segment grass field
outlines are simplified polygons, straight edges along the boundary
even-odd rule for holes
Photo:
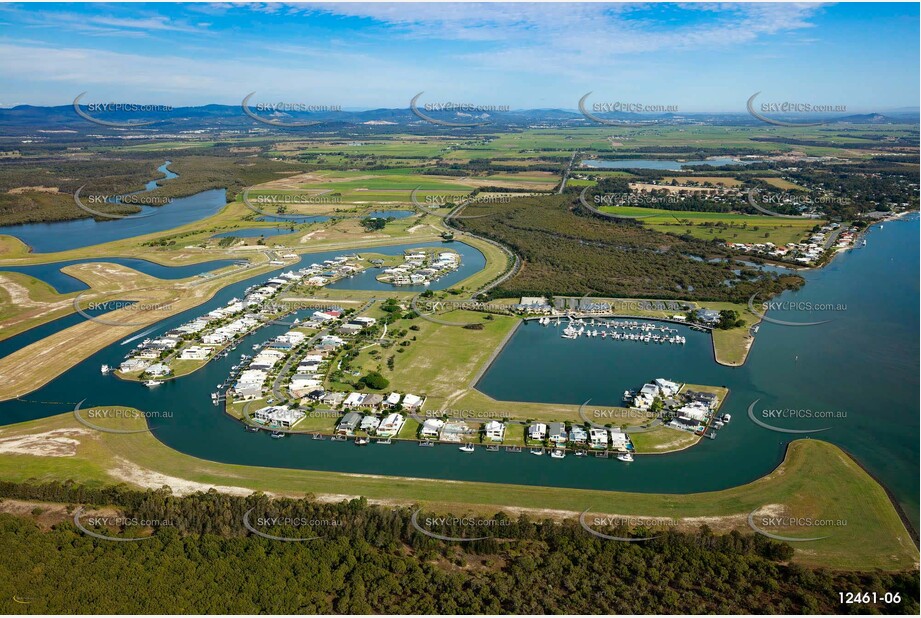
[[[824,224],[824,220],[812,219],[784,219],[767,216],[756,216],[732,213],[688,212],[628,206],[603,206],[599,210],[620,216],[642,218],[643,224],[657,231],[679,235],[686,234],[706,240],[717,238],[730,242],[759,243],[768,241],[778,245],[784,245],[791,242],[801,242],[815,226]]]
[[[169,485],[181,493],[216,487],[224,491],[262,491],[299,496],[307,494],[335,499],[361,495],[384,503],[421,504],[441,511],[488,513],[503,510],[527,509],[544,518],[573,517],[586,508],[597,514],[674,518],[687,530],[705,523],[719,534],[735,529],[748,534],[747,516],[755,510],[836,521],[835,525],[800,531],[772,529],[773,533],[797,537],[829,535],[825,540],[795,543],[795,561],[812,566],[857,570],[896,570],[914,568],[918,553],[883,489],[837,447],[814,439],[792,443],[785,461],[777,470],[750,484],[721,491],[685,495],[628,493],[466,482],[458,482],[240,466],[205,461],[173,451],[147,433],[120,435],[89,431],[68,414],[0,428],[0,477],[8,481],[72,480],[93,485],[124,483],[146,487]],[[143,419],[124,418],[107,421],[121,428],[140,428]],[[30,454],[15,454],[15,443],[32,435]]]

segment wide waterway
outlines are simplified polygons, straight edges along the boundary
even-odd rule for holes
[[[761,408],[791,408],[845,412],[846,418],[815,420],[771,419],[777,426],[797,428],[832,427],[814,436],[843,446],[888,486],[917,525],[918,503],[918,307],[918,220],[917,215],[873,229],[868,235],[868,246],[850,251],[819,271],[805,273],[808,283],[801,291],[784,293],[777,301],[795,300],[839,305],[838,310],[819,312],[772,310],[768,316],[791,321],[832,320],[825,324],[800,328],[763,322],[746,366],[731,369],[714,363],[707,336],[689,331],[685,347],[590,339],[562,340],[555,328],[530,324],[520,327],[478,386],[496,399],[577,403],[592,399],[591,406],[619,404],[623,391],[657,376],[686,382],[729,386],[731,394],[723,410],[734,418],[716,439],[678,453],[638,458],[633,464],[569,456],[563,460],[502,452],[465,454],[450,446],[424,449],[405,443],[365,448],[296,436],[274,441],[264,433],[250,434],[210,403],[210,394],[251,346],[285,330],[284,326],[268,326],[247,337],[230,357],[213,361],[197,372],[153,389],[99,374],[100,364],[117,365],[133,343],[113,344],[21,400],[0,403],[0,422],[7,424],[64,412],[85,398],[84,406],[123,405],[149,411],[172,410],[172,418],[156,418],[154,435],[170,448],[204,459],[237,464],[405,476],[645,492],[691,493],[733,487],[764,475],[779,463],[791,436],[759,428],[745,416],[750,403],[759,398]],[[269,274],[265,274],[224,288],[212,301],[162,322],[153,333],[162,332],[224,303]],[[307,255],[301,265],[319,260],[320,255]]]
[[[44,223],[33,223],[0,227],[0,235],[14,236],[26,244],[36,253],[60,252],[158,232],[188,224],[213,215],[226,205],[226,190],[214,189],[183,198],[176,198],[162,206],[139,205],[140,211],[128,218],[98,221],[90,217],[78,220]],[[134,194],[148,192],[156,188],[159,181],[174,178],[178,175],[168,170],[168,161],[158,169],[165,177],[147,183],[144,190]],[[130,218],[150,214],[140,218]]]
[[[648,490],[682,491],[673,485],[686,483],[683,492],[740,484],[761,476],[779,461],[787,443],[798,436],[770,431],[754,424],[747,416],[748,405],[757,400],[756,417],[775,426],[793,429],[832,428],[811,436],[838,444],[854,455],[894,493],[916,525],[918,516],[919,358],[917,325],[919,321],[918,216],[873,227],[866,236],[868,244],[839,256],[823,269],[800,272],[808,282],[800,291],[786,293],[773,300],[778,303],[807,303],[831,306],[818,312],[805,306],[777,305],[767,317],[793,322],[830,321],[822,325],[796,327],[762,322],[746,365],[736,368],[716,364],[706,334],[682,331],[689,340],[685,346],[643,344],[584,338],[570,340],[561,338],[557,328],[530,323],[519,328],[477,387],[495,399],[580,404],[592,398],[590,409],[600,405],[619,405],[624,390],[635,389],[653,378],[663,377],[682,382],[727,386],[732,392],[722,411],[732,413],[732,421],[716,438],[688,451],[664,456],[637,458],[637,463]],[[842,418],[766,418],[760,415],[762,409],[826,411]]]
[[[214,260],[195,264],[180,266],[165,266],[147,260],[131,258],[105,257],[103,258],[90,258],[21,266],[9,266],[0,264],[0,272],[16,272],[28,275],[47,283],[60,294],[64,294],[89,289],[88,285],[75,277],[65,273],[60,269],[71,265],[89,263],[107,263],[116,264],[130,268],[159,279],[170,280],[182,279],[217,270],[241,261],[230,259]]]

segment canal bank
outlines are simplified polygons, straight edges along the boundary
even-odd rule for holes
[[[114,364],[127,350],[118,344],[110,346],[26,398],[51,404],[10,401],[0,404],[0,417],[5,424],[69,411],[59,403],[85,400],[84,407],[119,404],[144,410],[174,410],[173,417],[159,420],[154,436],[170,448],[204,459],[245,465],[447,480],[465,480],[524,485],[681,494],[718,490],[744,484],[768,473],[782,460],[791,437],[764,429],[747,420],[744,412],[755,398],[772,407],[846,408],[847,422],[816,436],[846,446],[893,491],[916,523],[917,497],[918,413],[904,402],[916,400],[918,365],[916,339],[918,281],[917,264],[903,258],[917,248],[917,218],[884,227],[891,238],[876,238],[869,246],[842,256],[826,269],[808,276],[807,287],[784,295],[785,299],[838,299],[851,309],[823,326],[796,328],[767,323],[762,326],[763,343],[753,350],[747,366],[732,369],[713,363],[706,333],[690,333],[680,362],[614,343],[585,340],[565,343],[596,343],[606,348],[560,348],[544,373],[535,373],[505,387],[510,395],[523,391],[523,396],[494,398],[581,404],[591,390],[599,404],[613,402],[625,389],[654,375],[689,383],[723,385],[732,389],[722,409],[735,417],[730,430],[697,448],[612,468],[588,458],[570,458],[560,461],[502,453],[463,454],[452,448],[425,449],[396,443],[359,449],[298,436],[280,441],[242,431],[239,424],[212,405],[209,397],[216,383],[222,383],[237,358],[218,359],[194,374],[152,390],[99,375],[100,364]],[[542,347],[540,326],[520,327],[480,383],[481,390],[502,371],[523,333]],[[220,306],[267,273],[222,289],[207,306]],[[285,326],[270,326],[240,344],[254,344],[284,331]],[[170,329],[203,310],[199,307],[160,323],[159,330]],[[541,347],[517,348],[525,363],[541,357]],[[794,421],[788,426],[817,427],[814,421]],[[861,305],[872,300],[885,300],[879,307]],[[584,373],[591,379],[567,381]]]

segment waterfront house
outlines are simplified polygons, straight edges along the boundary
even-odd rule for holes
[[[260,386],[247,385],[243,386],[234,386],[234,399],[240,401],[250,401],[262,398],[262,390]]]
[[[680,389],[680,385],[674,382],[661,378],[656,378],[654,383],[658,388],[662,397],[671,397],[678,393]]]
[[[161,363],[157,363],[148,367],[145,372],[148,376],[149,375],[156,377],[160,377],[168,375],[172,372],[169,366],[165,364]]]
[[[350,436],[354,435],[354,431],[358,428],[362,418],[362,415],[357,412],[349,412],[343,416],[336,428],[336,434],[341,435]]]
[[[426,419],[420,429],[419,434],[420,438],[425,439],[436,439],[445,423],[442,419]]]
[[[299,410],[291,409],[287,406],[269,406],[258,410],[254,413],[253,417],[257,420],[270,425],[286,428],[291,428],[307,415]]]
[[[150,365],[150,361],[139,358],[132,358],[126,360],[120,364],[119,371],[123,373],[128,373],[145,369]]]
[[[498,421],[493,420],[488,422],[484,426],[484,439],[493,442],[503,442],[505,431],[505,425]]]
[[[363,417],[360,426],[360,430],[365,432],[370,433],[376,430],[380,424],[381,420],[377,417],[373,415],[367,415]]]
[[[550,305],[545,297],[521,297],[519,303],[514,306],[515,310],[520,313],[543,314],[548,314],[552,312],[552,306]]]
[[[546,438],[548,429],[546,424],[542,423],[535,423],[529,426],[527,435],[529,440],[542,441]]]
[[[685,394],[687,397],[689,402],[697,402],[711,409],[717,408],[718,398],[716,394],[707,392],[689,390]]]
[[[214,349],[206,347],[193,345],[186,348],[180,353],[179,358],[181,360],[206,360],[213,350]]]
[[[592,449],[607,449],[609,440],[609,436],[608,431],[602,428],[591,428],[589,434],[589,444]]]
[[[570,432],[570,437],[573,442],[577,444],[585,444],[588,439],[588,434],[583,427],[573,426]]]
[[[698,321],[704,324],[711,325],[719,324],[720,316],[719,312],[715,310],[702,308],[703,309],[698,309],[695,315]]]
[[[470,427],[464,421],[450,421],[445,423],[441,430],[440,439],[446,442],[462,442],[471,432]]]
[[[624,451],[627,450],[628,436],[620,430],[612,429],[610,431],[610,444],[612,449]]]
[[[568,440],[568,434],[565,428],[565,424],[562,422],[553,422],[548,425],[548,440],[553,443],[558,445],[565,444]]]
[[[383,419],[377,430],[377,436],[390,437],[397,435],[402,428],[405,422],[405,418],[400,413],[392,413]]]

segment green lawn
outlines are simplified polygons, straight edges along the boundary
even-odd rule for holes
[[[141,477],[152,487],[167,483],[180,487],[184,478],[202,489],[212,486],[235,487],[287,495],[359,495],[391,502],[423,504],[436,509],[493,513],[496,508],[519,507],[554,516],[548,509],[556,509],[571,517],[589,507],[593,513],[676,518],[703,518],[717,533],[735,529],[748,533],[747,514],[771,504],[792,516],[846,521],[846,525],[836,525],[809,529],[808,536],[829,536],[825,540],[795,543],[795,562],[828,568],[862,570],[874,569],[899,570],[914,568],[918,553],[884,490],[852,460],[834,445],[817,440],[800,440],[791,445],[784,463],[775,471],[747,485],[721,491],[687,495],[613,492],[485,483],[459,482],[255,467],[215,463],[191,457],[170,449],[148,433],[116,434],[89,432],[68,413],[0,428],[0,441],[58,431],[78,442],[69,456],[41,456],[37,447],[34,455],[0,454],[0,478],[11,482],[65,480],[97,485],[125,482],[135,485]],[[125,418],[108,421],[122,428],[140,428],[143,420]],[[701,521],[690,519],[685,525],[693,530]],[[311,447],[308,438],[288,438],[304,440],[304,448]],[[597,462],[606,471],[612,462]],[[805,535],[800,531],[788,531],[789,536]]]

